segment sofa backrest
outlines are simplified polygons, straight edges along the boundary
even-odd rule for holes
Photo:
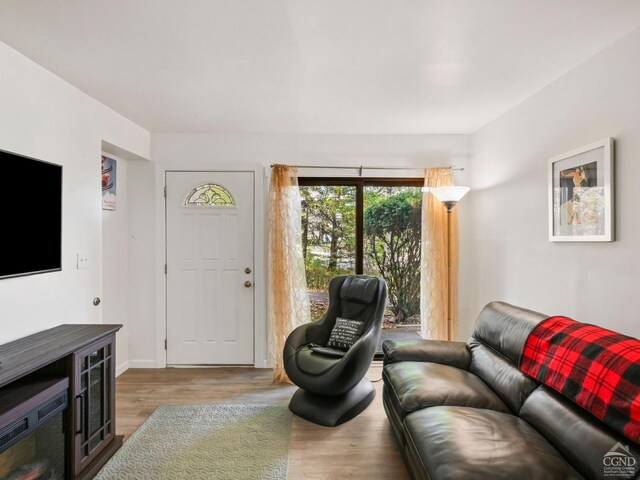
[[[606,478],[607,468],[612,468],[610,478],[626,478],[622,475],[618,476],[613,471],[619,467],[634,468],[635,473],[628,478],[635,478],[640,468],[640,447],[612,430],[585,410],[546,386],[539,386],[528,396],[519,412],[519,416],[539,432],[586,478]],[[626,448],[635,460],[626,460]],[[610,452],[614,452],[605,461],[605,456]],[[627,465],[617,465],[613,463],[626,463]]]
[[[628,462],[634,465],[635,471],[630,478],[640,479],[640,446],[609,428],[606,424],[560,394],[537,382],[518,369],[520,357],[527,339],[534,327],[548,316],[501,302],[492,302],[485,307],[478,317],[472,334],[468,341],[471,353],[470,371],[484,380],[517,415],[528,423],[547,439],[584,478],[605,478],[607,464],[624,462],[628,454]],[[612,473],[609,478],[623,478]]]
[[[481,312],[476,322],[473,333],[467,342],[471,352],[470,371],[479,377],[492,388],[501,399],[517,414],[528,395],[537,387],[537,383],[519,370],[518,365],[523,348],[529,334],[537,324],[548,316],[501,302],[491,302]]]

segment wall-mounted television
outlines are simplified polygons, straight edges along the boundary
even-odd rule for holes
[[[5,278],[49,272],[60,271],[62,263],[62,166],[0,150],[0,278]]]

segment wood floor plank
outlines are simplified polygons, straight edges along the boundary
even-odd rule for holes
[[[129,369],[117,378],[117,398],[116,407],[117,433],[128,437],[161,405],[209,404],[213,403],[230,404],[246,403],[259,404],[287,404],[296,387],[289,385],[275,385],[271,383],[271,371],[262,369],[226,368],[207,368]],[[334,428],[321,427],[296,417],[293,422],[289,464],[289,479],[327,480],[350,479],[383,479],[403,480],[409,478],[394,441],[390,426],[383,409],[381,395],[382,383],[375,382],[377,394],[373,403],[360,415],[349,422]],[[373,365],[367,376],[372,380],[379,380],[381,375],[381,365]]]

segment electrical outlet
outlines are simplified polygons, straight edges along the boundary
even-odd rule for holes
[[[88,254],[84,253],[78,253],[77,256],[77,269],[88,269],[89,267],[89,258]]]

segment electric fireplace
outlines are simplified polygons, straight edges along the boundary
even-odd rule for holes
[[[27,377],[0,391],[0,480],[62,480],[66,478],[65,467],[65,411],[68,405],[68,379],[47,375],[38,375]]]

